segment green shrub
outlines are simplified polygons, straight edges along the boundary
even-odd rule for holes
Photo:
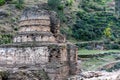
[[[17,9],[23,9],[24,7],[24,0],[17,0],[16,5],[15,5]]]
[[[60,20],[61,22],[65,22],[66,20],[64,13],[64,9],[65,5],[64,2],[63,4],[61,0],[48,0],[48,4],[50,8],[51,9],[57,12]]]
[[[108,27],[106,29],[105,27],[104,34],[107,38],[109,38],[111,37],[111,29],[112,28]]]
[[[67,39],[70,39],[72,34],[72,30],[69,28],[66,29],[65,27],[61,27],[60,30],[61,33],[65,35]]]
[[[61,5],[61,0],[48,0],[48,5],[49,5],[51,9],[56,10],[58,7],[59,6]]]
[[[4,5],[5,4],[5,0],[0,0],[0,6]]]
[[[120,48],[119,44],[111,43],[113,44],[106,44],[105,48],[106,46],[106,49],[120,49]]]
[[[76,45],[79,49],[88,48],[88,46],[91,46],[90,43],[77,43]]]
[[[63,10],[64,9],[64,5],[62,4],[58,6],[58,10]]]
[[[103,69],[109,72],[116,71],[120,69],[120,62],[119,62],[117,63],[113,66],[114,67]]]
[[[66,2],[66,6],[72,6],[72,5],[74,1],[75,0],[67,0]]]
[[[73,36],[77,39],[82,40],[96,40],[100,39],[104,36],[106,36],[108,38],[112,37],[112,38],[116,39],[114,38],[119,38],[120,36],[120,32],[118,30],[120,29],[118,25],[120,25],[120,19],[118,19],[112,14],[114,13],[106,12],[103,11],[99,12],[89,13],[84,10],[80,10],[76,15],[77,15],[77,20],[75,24],[72,28],[73,34],[74,32]],[[111,22],[113,24],[110,24]],[[110,25],[108,26],[109,23]]]
[[[4,34],[0,35],[0,44],[5,44],[13,42],[12,41],[12,35],[10,34]]]

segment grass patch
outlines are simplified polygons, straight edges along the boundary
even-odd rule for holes
[[[108,55],[100,57],[88,58],[81,58],[81,64],[80,64],[82,69],[86,71],[92,71],[96,70],[102,65],[104,65],[111,62],[116,61],[116,57],[113,53],[112,55]],[[102,54],[111,52],[120,53],[120,50],[91,50],[81,49],[83,50],[79,50],[79,55],[87,55],[100,54],[101,53]],[[115,54],[119,57],[120,55],[119,54]]]
[[[81,68],[86,71],[92,71],[96,70],[102,65],[104,65],[113,61],[115,61],[115,60],[114,56],[108,55],[110,56],[106,56],[97,58],[90,58],[82,61],[81,64]]]
[[[95,54],[102,54],[112,52],[117,52],[115,53],[120,52],[120,50],[92,50],[82,49],[78,51],[78,55],[88,55],[92,54],[90,55]]]

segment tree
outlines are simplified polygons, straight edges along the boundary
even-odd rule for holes
[[[20,9],[24,8],[24,0],[17,0],[16,7],[16,8]]]
[[[115,0],[115,11],[118,16],[120,16],[120,0]]]
[[[104,35],[107,37],[105,38],[110,38],[111,36],[111,29],[112,28],[109,27],[105,28],[104,33]]]
[[[0,0],[0,5],[1,7],[4,3],[5,5],[5,0]]]

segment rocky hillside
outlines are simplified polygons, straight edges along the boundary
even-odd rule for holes
[[[18,2],[17,1],[17,0],[16,1],[14,0],[12,1],[11,1],[7,3],[3,4],[5,5],[0,6],[0,32],[3,32],[1,33],[6,32],[10,32],[17,31],[18,27],[18,23],[17,25],[18,22],[23,9],[26,7],[33,6],[35,4],[39,4],[48,2],[45,0],[24,0],[23,4],[22,2],[23,6],[24,7],[20,8],[16,6],[20,6]]]
[[[42,7],[46,8],[47,0],[8,0],[10,1],[6,1],[3,5],[0,6],[0,44],[5,44],[3,43],[7,44],[5,43],[11,43],[12,41],[12,37],[14,34],[19,28],[18,21],[19,23],[20,16],[22,13],[24,9],[24,8],[29,7],[31,7],[35,5],[41,7],[39,8],[44,8]],[[25,2],[20,2],[20,1],[24,1]],[[41,5],[42,4],[44,5]]]
[[[10,36],[11,37],[11,34],[9,35],[9,33],[13,33],[17,31],[19,27],[17,23],[18,23],[21,14],[22,12],[25,7],[31,7],[34,6],[34,4],[36,4],[39,5],[39,7],[41,7],[42,8],[44,6],[44,8],[48,9],[48,10],[53,10],[56,11],[58,13],[58,15],[61,21],[61,31],[65,35],[67,36],[67,39],[69,39],[71,40],[88,41],[88,40],[100,40],[103,39],[103,37],[105,37],[109,35],[105,35],[107,33],[104,31],[107,30],[109,26],[109,29],[111,29],[109,30],[110,34],[109,36],[110,36],[110,39],[112,39],[112,40],[116,40],[120,38],[120,34],[119,34],[120,30],[119,30],[120,21],[117,15],[115,14],[115,1],[114,0],[100,0],[100,1],[96,1],[96,0],[86,0],[85,2],[84,0],[11,0],[6,2],[4,5],[0,6],[0,33],[2,33],[2,34],[4,33],[7,32],[8,35],[6,36],[5,35],[1,35],[0,39],[2,37],[2,38],[5,37],[4,41],[6,40],[6,37],[9,37]],[[7,43],[7,42],[10,42],[10,40],[7,40],[6,42],[0,41],[0,43]],[[45,5],[43,5],[42,7],[40,6],[40,4],[45,3]]]

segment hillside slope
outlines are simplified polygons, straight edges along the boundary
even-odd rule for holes
[[[98,1],[94,0],[56,0],[56,2],[60,1],[60,3],[59,4],[54,2],[51,3],[53,4],[48,6],[47,3],[49,1],[55,1],[53,0],[23,0],[21,1],[25,1],[21,3],[17,2],[22,0],[10,0],[10,2],[5,2],[7,3],[1,6],[0,7],[0,32],[1,34],[0,38],[4,39],[1,41],[3,41],[7,39],[5,38],[11,35],[4,36],[6,35],[1,35],[3,34],[7,32],[7,34],[16,32],[17,31],[19,27],[18,25],[19,19],[23,9],[26,7],[31,7],[35,5],[39,5],[39,7],[41,7],[41,9],[46,7],[47,10],[53,10],[57,12],[61,21],[61,34],[62,32],[65,36],[66,34],[67,39],[72,40],[84,41],[84,40],[88,41],[89,40],[98,40],[102,39],[105,35],[104,34],[104,30],[109,27],[112,31],[111,32],[112,39],[120,38],[120,30],[119,26],[120,24],[120,20],[116,17],[115,12],[115,1],[113,0],[102,0]],[[54,5],[56,4],[58,6],[51,8],[52,5]],[[40,5],[42,4],[45,3],[46,5],[42,5],[42,7]],[[69,1],[72,1],[72,3],[69,3]],[[8,42],[10,42],[9,40]],[[0,42],[2,43],[4,42]],[[100,2],[101,1],[103,2]]]

